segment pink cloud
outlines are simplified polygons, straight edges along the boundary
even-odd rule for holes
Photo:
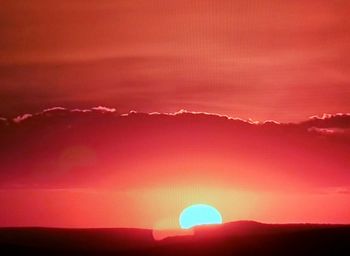
[[[34,115],[30,114],[24,114],[19,116],[18,116],[13,119],[13,120],[15,123],[19,123],[32,117]]]

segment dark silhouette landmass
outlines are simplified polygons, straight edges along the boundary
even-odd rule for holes
[[[205,226],[195,228],[193,236],[168,237],[160,241],[154,241],[151,230],[141,229],[71,229],[49,228],[0,228],[0,249],[1,255],[130,255],[262,255],[279,255],[286,256],[291,255],[295,256],[306,255],[350,255],[350,225],[296,224],[265,224],[249,221],[239,221],[216,226]]]

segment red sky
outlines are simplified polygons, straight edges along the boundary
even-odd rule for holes
[[[6,206],[0,213],[0,226],[34,225],[79,227],[122,226],[126,227],[171,228],[178,227],[178,216],[182,209],[192,203],[208,203],[217,207],[221,212],[225,221],[249,219],[266,222],[303,222],[350,223],[350,176],[349,172],[350,132],[350,115],[315,117],[300,123],[284,124],[270,122],[258,124],[214,115],[182,112],[175,115],[134,113],[121,116],[112,109],[99,108],[94,110],[78,110],[54,109],[3,122],[0,128],[0,161],[2,165],[0,176],[0,204]]]
[[[178,1],[142,0],[108,1],[104,0],[72,1],[33,0],[29,1],[2,1],[0,11],[0,196],[0,226],[48,226],[93,227],[110,226],[172,228],[177,226],[177,216],[189,203],[211,203],[220,210],[225,221],[248,219],[267,222],[317,222],[350,223],[350,136],[350,75],[350,1],[343,0],[293,1],[224,0]],[[190,111],[173,114],[182,109]],[[140,113],[128,114],[132,109]],[[274,120],[282,123],[268,122],[264,120]],[[108,106],[92,109],[91,106]],[[253,123],[249,118],[262,122]],[[149,114],[153,112],[169,114]]]
[[[30,2],[20,1],[3,1],[0,13],[1,20],[0,33],[0,77],[1,115],[13,116],[27,112],[35,112],[51,106],[86,107],[101,105],[113,106],[123,113],[133,110],[145,112],[174,112],[180,109],[226,114],[232,116],[262,120],[271,119],[283,121],[302,120],[314,114],[349,112],[350,23],[348,18],[349,0],[290,1],[233,1],[229,0],[179,1],[134,0],[122,1],[67,1],[35,0]]]

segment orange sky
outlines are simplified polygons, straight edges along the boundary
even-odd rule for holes
[[[348,153],[350,149],[350,114],[316,117],[300,123],[281,124],[272,122],[257,123],[202,113],[152,114],[133,113],[120,116],[114,109],[98,108],[87,110],[72,110],[57,108],[0,122],[0,160],[2,167],[0,174],[0,205],[6,205],[5,210],[0,212],[0,226],[19,226],[26,225],[77,227],[118,227],[178,228],[178,215],[188,204],[205,203],[213,205],[219,209],[225,222],[243,219],[249,219],[272,223],[299,222],[350,223],[350,181]]]
[[[37,0],[28,2],[3,1],[1,10],[0,43],[0,76],[1,114],[6,116],[41,110],[50,106],[83,107],[102,105],[114,106],[123,113],[133,110],[145,112],[173,112],[181,109],[226,114],[233,116],[262,120],[271,119],[283,121],[302,120],[314,114],[349,112],[349,82],[350,25],[348,17],[349,2],[324,0],[314,1],[241,1],[221,0],[187,1],[130,0],[124,1],[57,1]]]
[[[0,226],[18,226],[27,225],[81,227],[151,227],[174,228],[177,224],[177,216],[189,203],[210,203],[220,210],[225,221],[248,219],[266,222],[317,222],[350,223],[350,176],[349,172],[350,132],[350,26],[349,16],[350,2],[346,0],[297,1],[293,0],[199,0],[129,0],[111,1],[103,0],[49,0],[1,1],[0,19],[0,203],[5,210],[0,211]]]
[[[165,229],[179,229],[178,218],[181,211],[190,204],[197,203],[208,203],[216,207],[221,212],[224,222],[240,220],[254,220],[269,223],[350,223],[349,213],[350,209],[349,202],[349,195],[334,192],[329,194],[313,193],[290,193],[284,194],[243,191],[238,191],[233,189],[221,188],[201,187],[202,192],[191,188],[183,188],[169,185],[165,188],[143,189],[127,192],[114,191],[64,190],[42,190],[38,189],[28,190],[0,190],[0,200],[2,204],[6,203],[6,208],[1,214],[0,226],[45,226],[68,227],[127,227]]]

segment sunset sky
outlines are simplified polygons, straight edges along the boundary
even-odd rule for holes
[[[348,18],[350,3],[346,0],[291,1],[211,0],[194,1],[184,0],[170,1],[152,0],[92,1],[79,0],[71,1],[33,0],[29,1],[1,1],[0,54],[1,114],[14,116],[26,112],[40,111],[48,106],[87,107],[102,105],[114,106],[122,113],[132,110],[147,112],[173,112],[183,109],[218,113],[238,117],[262,120],[271,119],[283,121],[302,120],[316,114],[344,112],[349,111],[350,79],[350,22]]]
[[[246,219],[275,223],[296,222],[350,223],[350,2],[346,0],[297,1],[293,0],[210,0],[195,1],[127,0],[116,1],[98,0],[53,0],[5,1],[0,4],[0,158],[0,226],[120,227],[178,228],[177,218],[182,209],[192,203],[210,203],[220,210],[225,222]]]

